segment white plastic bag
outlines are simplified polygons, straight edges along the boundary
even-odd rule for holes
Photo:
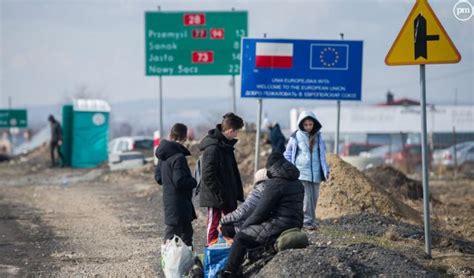
[[[163,270],[165,277],[170,278],[178,278],[182,277],[187,274],[191,267],[193,263],[193,255],[190,247],[185,244],[181,239],[181,238],[175,235],[171,240],[167,240],[165,245],[161,245],[161,262]]]

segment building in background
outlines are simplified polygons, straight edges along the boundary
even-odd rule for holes
[[[348,144],[364,144],[369,146],[392,145],[420,144],[421,120],[420,107],[417,101],[408,99],[394,100],[393,95],[389,92],[386,103],[374,105],[356,105],[346,102],[341,105],[340,144],[342,148]],[[432,150],[450,146],[456,142],[474,141],[474,105],[430,105],[427,110],[427,123],[430,146]],[[319,107],[312,110],[323,125],[322,131],[328,146],[328,150],[333,150],[334,139],[336,130],[337,112],[335,105],[330,107]],[[290,110],[290,116],[291,130],[295,130],[298,114],[305,108],[295,108]]]

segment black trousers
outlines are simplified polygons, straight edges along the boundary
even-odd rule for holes
[[[64,159],[60,149],[60,147],[58,144],[58,142],[50,142],[50,149],[51,161],[51,165],[54,166],[56,165],[55,158],[55,153],[54,155],[55,149],[61,161],[61,164],[64,164]]]
[[[241,268],[245,255],[248,251],[250,249],[260,246],[259,243],[250,239],[243,234],[238,232],[235,237],[233,243],[231,247],[229,256],[224,270],[231,272],[234,276],[241,272]]]
[[[192,223],[190,222],[185,222],[175,226],[170,225],[166,225],[165,232],[164,240],[172,239],[175,235],[176,235],[181,238],[186,245],[191,246],[192,246],[193,236],[193,230]]]

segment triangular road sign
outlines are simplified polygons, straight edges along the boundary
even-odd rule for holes
[[[386,65],[405,65],[426,64],[457,63],[461,60],[461,56],[428,3],[427,0],[417,0],[397,37],[394,42],[385,59]]]

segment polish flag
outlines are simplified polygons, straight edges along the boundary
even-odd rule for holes
[[[256,68],[291,68],[293,63],[293,43],[266,43],[256,42]]]

